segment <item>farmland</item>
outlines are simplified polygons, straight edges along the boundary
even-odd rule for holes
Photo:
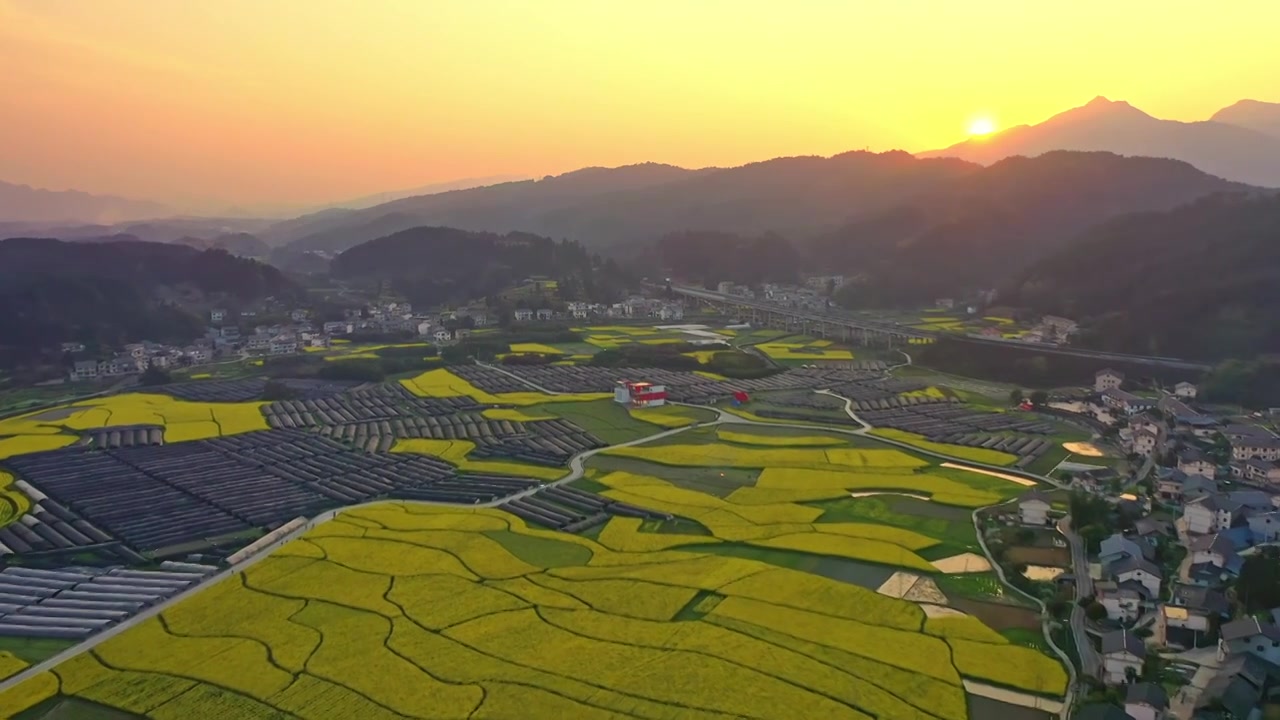
[[[968,717],[963,677],[1049,694],[1061,693],[1066,675],[1045,656],[998,640],[978,628],[941,634],[916,605],[860,588],[747,559],[661,549],[616,550],[584,538],[536,530],[497,510],[449,510],[391,502],[344,513],[241,574],[211,587],[93,649],[0,695],[0,706],[41,718],[77,699],[154,717],[295,715],[301,717],[610,717],[790,717],[801,707],[808,716],[956,720]],[[514,554],[507,547],[518,540],[539,551]]]
[[[77,577],[65,567],[0,576],[0,584],[33,602],[16,607],[15,625],[76,610],[77,639],[113,624],[164,598],[134,599],[129,583],[158,593],[164,583],[128,574],[194,553],[214,564],[276,527],[338,512],[245,569],[0,696],[0,708],[31,707],[25,718],[80,716],[109,709],[155,717],[762,717],[795,716],[959,719],[970,716],[962,680],[1057,696],[1066,678],[1052,657],[1002,633],[1038,629],[1031,610],[989,601],[1003,589],[980,554],[970,514],[1025,490],[1011,479],[954,467],[918,452],[840,430],[861,427],[844,412],[844,399],[812,392],[828,387],[866,411],[998,437],[1009,451],[943,442],[941,436],[885,427],[896,438],[963,459],[1017,462],[1013,441],[1036,435],[1024,416],[974,411],[919,380],[883,379],[879,360],[852,360],[739,381],[697,372],[578,365],[451,366],[376,385],[305,381],[290,386],[292,399],[262,402],[263,381],[250,378],[190,382],[92,400],[0,421],[0,554],[103,565],[100,575]],[[707,407],[628,408],[611,399],[619,378],[665,383],[672,397],[707,405],[750,393],[740,412],[802,416],[805,427],[723,422]],[[586,343],[667,343],[677,331],[619,326],[592,329]],[[881,586],[905,576],[934,595],[893,595]],[[529,343],[512,351],[569,357],[583,348]],[[738,341],[796,344],[798,339],[744,333]],[[568,479],[570,458],[592,452],[581,474]],[[805,352],[842,352],[810,338]]]

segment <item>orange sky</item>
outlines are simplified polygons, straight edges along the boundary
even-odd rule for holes
[[[0,179],[56,189],[72,188],[176,203],[190,209],[324,202],[458,178],[504,174],[543,175],[590,165],[618,165],[650,160],[687,166],[732,165],[782,155],[835,153],[858,148],[927,150],[958,142],[975,116],[991,116],[999,127],[1034,122],[1099,95],[1128,101],[1158,117],[1197,121],[1243,97],[1276,101],[1280,74],[1280,1],[1255,0],[1209,3],[1199,0],[1078,0],[1070,4],[1016,0],[649,0],[638,4],[599,0],[0,0]]]

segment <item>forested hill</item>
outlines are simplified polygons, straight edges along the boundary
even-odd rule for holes
[[[800,254],[790,241],[772,233],[751,237],[712,231],[687,231],[663,236],[640,257],[644,266],[664,275],[675,274],[685,281],[711,287],[723,280],[753,285],[764,282],[780,282],[789,283],[798,281],[803,262]]]
[[[516,232],[505,234],[474,232],[445,227],[416,227],[368,242],[347,250],[332,261],[331,272],[336,277],[350,279],[385,280],[414,304],[427,305],[460,303],[498,293],[521,284],[527,277],[543,277],[557,281],[559,299],[608,302],[621,298],[633,279],[614,262],[591,254],[578,243]]]
[[[517,182],[404,199],[358,211],[333,211],[282,222],[259,235],[293,256],[303,251],[335,252],[413,226],[442,225],[475,231],[500,232],[520,231],[576,240],[596,250],[626,254],[631,248],[675,231],[706,230],[755,236],[772,231],[794,238],[830,230],[856,214],[885,208],[981,169],[976,165],[953,159],[919,160],[904,152],[851,152],[829,157],[786,157],[736,167],[689,170],[653,163],[615,168],[590,168],[536,181]]]
[[[807,245],[811,265],[860,276],[860,282],[847,286],[840,299],[848,305],[877,306],[914,303],[1001,285],[1034,262],[1061,249],[1071,253],[1069,240],[1093,225],[1127,213],[1168,210],[1212,193],[1253,191],[1257,189],[1208,175],[1183,162],[1156,158],[1125,157],[1109,153],[1053,152],[1034,158],[1012,157],[955,181],[937,191],[921,195],[889,211],[861,216],[840,230]]]
[[[113,346],[144,339],[160,342],[184,342],[199,336],[205,326],[201,314],[208,305],[225,299],[247,302],[268,296],[285,297],[297,291],[296,286],[275,268],[217,250],[201,251],[184,246],[132,241],[101,243],[69,243],[45,238],[14,238],[0,241],[0,364],[13,365],[35,357],[65,341],[78,340],[92,345]]]
[[[1083,320],[1083,343],[1110,350],[1193,358],[1249,357],[1256,354],[1280,352],[1280,207],[1280,195],[1255,196],[1227,195],[1205,198],[1170,212],[1132,215],[1100,225],[1064,249],[1043,259],[1022,275],[1002,302],[1025,304],[1036,309]]]

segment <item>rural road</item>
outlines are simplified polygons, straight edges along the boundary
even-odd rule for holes
[[[303,525],[259,549],[252,555],[212,575],[208,580],[148,608],[128,619],[58,654],[0,682],[0,692],[42,673],[125,632],[129,629],[158,615],[195,593],[244,571],[271,555],[275,550],[342,512],[385,503],[389,500],[377,500],[327,511],[311,519]],[[572,457],[569,462],[569,472],[561,478],[495,501],[475,504],[418,501],[414,503],[459,508],[494,507],[506,502],[531,495],[545,488],[558,486],[580,479],[585,471],[584,462],[593,455],[616,448],[635,446],[674,435],[698,427],[728,423],[814,430],[814,425],[762,422],[727,413],[721,409],[681,403],[672,403],[717,412],[716,420],[661,431],[648,436],[606,447],[585,451]],[[1049,479],[1021,471],[977,463],[935,452],[923,450],[899,441],[876,437],[875,441],[956,463],[1024,476],[1037,481],[1054,483]],[[1001,569],[989,552],[978,526],[978,514],[980,509],[974,511],[973,519],[981,548],[1005,585],[1035,601],[1041,608],[1043,617],[1047,617],[1044,604],[1008,583]],[[820,392],[845,400],[845,412],[860,424],[860,429],[823,427],[827,431],[859,436],[867,434],[871,427],[853,413],[851,400],[825,390]],[[1064,662],[1075,686],[1074,670],[1065,653],[1055,645],[1046,625],[1042,629],[1049,645]],[[563,394],[549,390],[496,366],[488,366],[548,395]],[[1059,714],[1065,719],[1070,708],[1071,697],[1069,693]]]
[[[1059,521],[1057,529],[1066,539],[1070,547],[1074,577],[1076,582],[1076,599],[1093,596],[1094,590],[1085,547],[1081,538],[1072,530],[1069,516]],[[1087,634],[1087,620],[1085,609],[1076,602],[1071,605],[1070,625],[1080,660],[1083,674],[1092,677],[1100,677],[1101,661]]]

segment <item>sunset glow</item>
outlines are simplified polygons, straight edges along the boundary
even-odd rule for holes
[[[786,155],[829,155],[853,149],[925,151],[963,140],[975,105],[989,108],[1004,127],[1037,122],[1099,95],[1125,100],[1159,117],[1197,121],[1244,96],[1273,100],[1277,57],[1272,29],[1280,25],[1280,2],[1244,0],[1224,6],[1186,1],[1082,2],[1069,14],[1050,4],[990,0],[976,13],[970,5],[928,0],[872,3],[656,0],[642,5],[578,0],[441,2],[421,0],[351,3],[344,0],[177,2],[130,0],[0,0],[0,117],[4,117],[0,178],[37,186],[206,203],[316,202],[467,177],[558,173],[581,167],[655,161],[692,167],[733,165]]]
[[[996,127],[994,122],[991,118],[985,117],[975,118],[968,126],[968,134],[975,136],[981,136],[988,135],[996,131]]]

